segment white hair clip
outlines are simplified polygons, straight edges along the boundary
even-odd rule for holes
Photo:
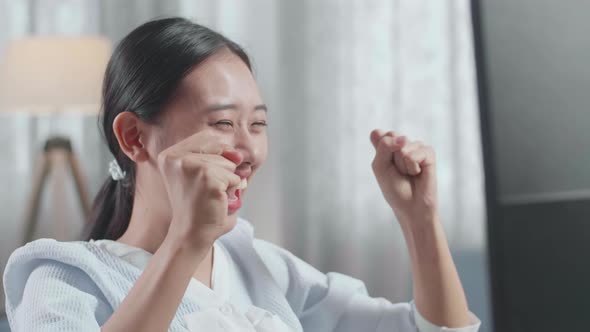
[[[118,181],[124,179],[126,174],[121,168],[117,162],[114,158],[109,164],[109,172],[111,176],[111,177],[114,181]]]

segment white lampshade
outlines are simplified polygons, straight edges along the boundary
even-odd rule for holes
[[[37,37],[17,40],[10,43],[0,64],[0,109],[11,111],[60,111],[74,109],[82,110],[90,106],[97,111],[100,101],[101,87],[104,74],[111,52],[111,45],[109,41],[103,38],[72,38],[68,37],[58,38]]]

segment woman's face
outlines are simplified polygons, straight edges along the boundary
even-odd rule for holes
[[[210,131],[220,138],[220,142],[233,147],[243,155],[243,162],[236,168],[236,174],[246,178],[250,184],[252,178],[267,156],[267,112],[251,72],[243,61],[233,53],[224,50],[204,61],[185,78],[157,124],[149,127],[145,143],[151,158],[156,158],[161,151],[198,132]],[[155,199],[168,201],[161,176],[149,176],[158,180],[149,184],[151,193],[157,193]],[[161,213],[171,216],[169,203]]]

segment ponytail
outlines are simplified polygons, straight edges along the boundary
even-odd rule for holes
[[[86,240],[96,240],[103,239],[116,240],[121,237],[128,227],[133,206],[134,184],[130,175],[121,180],[116,181],[109,177],[105,182],[98,193],[94,201],[90,216],[89,229],[87,232]]]

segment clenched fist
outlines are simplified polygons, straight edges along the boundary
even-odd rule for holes
[[[407,137],[399,135],[392,131],[372,130],[370,137],[371,141],[376,150],[376,154],[372,164],[373,170],[385,199],[389,203],[398,219],[402,223],[414,223],[432,221],[438,214],[437,200],[437,185],[435,163],[435,154],[433,148],[418,141],[410,141]]]

